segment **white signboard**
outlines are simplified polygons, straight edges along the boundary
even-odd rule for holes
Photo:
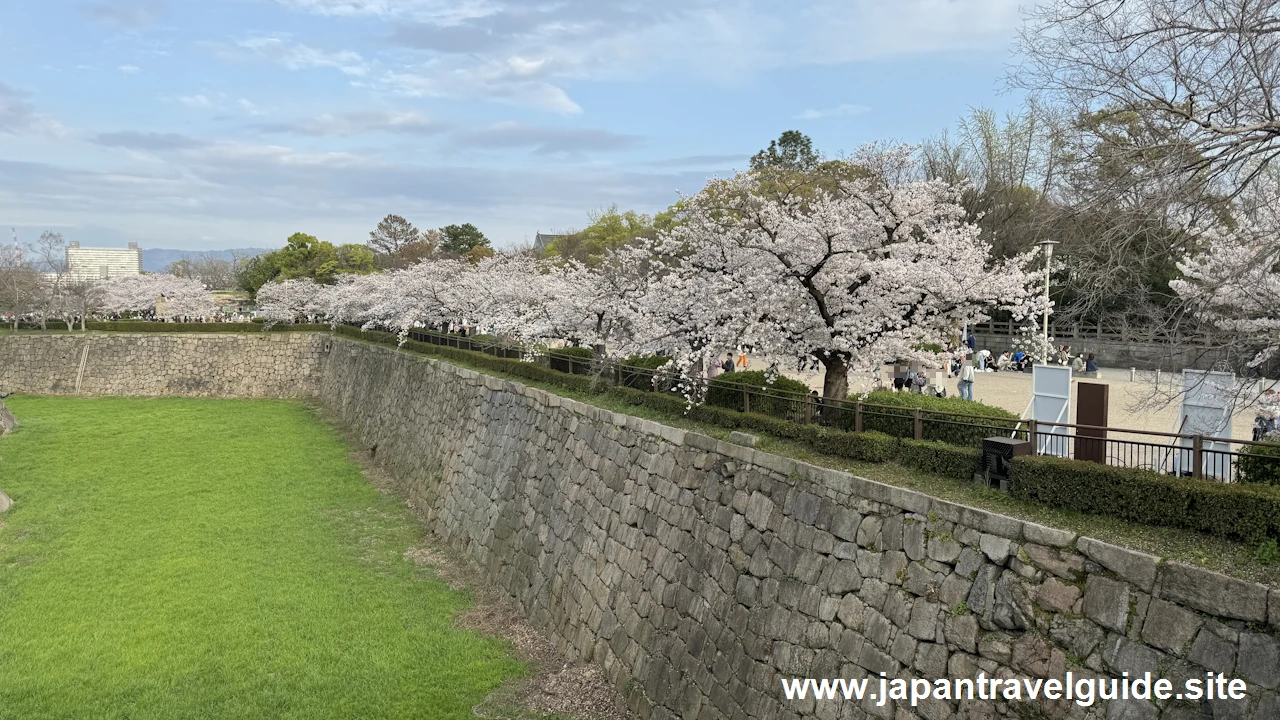
[[[1228,373],[1194,370],[1183,370],[1182,400],[1177,431],[1184,434],[1223,438],[1230,436],[1231,413],[1236,385],[1234,373]],[[1202,476],[1226,479],[1230,474],[1230,443],[1221,441],[1203,441],[1202,446]],[[1193,468],[1192,447],[1193,441],[1187,437],[1178,440],[1180,449],[1175,458],[1175,473],[1190,474]]]
[[[1033,368],[1033,397],[1030,407],[1030,418],[1040,423],[1070,423],[1071,386],[1072,372],[1067,366],[1037,364]],[[1037,454],[1068,457],[1070,428],[1052,425],[1042,425],[1037,428]]]

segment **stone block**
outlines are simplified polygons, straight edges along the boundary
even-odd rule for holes
[[[1087,537],[1080,537],[1075,545],[1081,553],[1147,593],[1153,592],[1159,561],[1157,557],[1106,543]]]
[[[990,560],[992,562],[998,565],[1003,565],[1011,554],[1013,542],[1007,538],[989,534],[983,534],[980,538],[979,547]]]
[[[1176,605],[1157,599],[1152,599],[1148,607],[1142,629],[1142,638],[1146,643],[1179,656],[1186,653],[1191,642],[1204,623],[1199,616]]]
[[[1231,578],[1221,574],[1177,563],[1168,563],[1161,566],[1158,574],[1160,598],[1190,607],[1210,614],[1253,622],[1265,622],[1267,618],[1267,587]]]
[[[1061,548],[1071,547],[1078,536],[1073,532],[1051,528],[1037,524],[1028,522],[1023,524],[1022,531],[1022,537],[1031,543]]]
[[[856,542],[860,525],[863,517],[855,511],[847,508],[837,508],[833,514],[831,524],[831,532],[835,537],[848,542]]]
[[[732,431],[729,436],[729,442],[748,447],[755,448],[759,441],[758,436],[740,431]]]
[[[1190,661],[1208,670],[1226,675],[1231,675],[1235,669],[1236,657],[1236,644],[1222,638],[1206,627],[1199,632],[1192,644],[1187,656]]]
[[[1252,685],[1256,685],[1269,689],[1275,689],[1280,682],[1280,647],[1271,635],[1259,633],[1241,633],[1236,673]]]
[[[758,491],[752,493],[748,501],[745,514],[748,522],[757,529],[763,531],[768,529],[769,520],[775,508],[774,503],[767,497]]]
[[[965,602],[974,582],[965,577],[953,573],[945,578],[938,590],[937,597],[945,608],[953,609]]]
[[[921,598],[914,601],[907,630],[914,637],[927,641],[932,641],[937,635],[938,620],[941,607],[939,604]]]
[[[971,653],[975,653],[979,650],[977,645],[979,629],[978,621],[976,617],[968,613],[959,615],[947,615],[944,619],[944,639],[962,650]]]
[[[1050,612],[1061,613],[1071,613],[1074,605],[1081,595],[1079,588],[1064,584],[1056,578],[1050,578],[1036,590],[1036,602],[1042,608]]]
[[[1130,590],[1128,584],[1092,574],[1086,582],[1084,602],[1084,615],[1102,626],[1122,634],[1126,632],[1130,607]]]

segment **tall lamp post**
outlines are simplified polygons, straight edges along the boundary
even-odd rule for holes
[[[1045,261],[1044,308],[1043,317],[1042,340],[1043,355],[1042,362],[1047,365],[1049,361],[1049,299],[1051,268],[1051,261],[1054,249],[1061,242],[1054,240],[1048,239],[1037,243],[1044,253]]]

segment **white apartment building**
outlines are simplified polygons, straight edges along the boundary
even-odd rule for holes
[[[79,242],[68,243],[65,252],[69,275],[75,280],[85,280],[106,279],[126,275],[136,275],[142,273],[142,251],[135,242],[130,242],[127,248],[109,248],[81,247]]]

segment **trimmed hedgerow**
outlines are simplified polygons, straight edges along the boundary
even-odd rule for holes
[[[1025,457],[1012,460],[1009,482],[1010,491],[1015,497],[1084,513],[1113,516],[1124,520],[1158,526],[1179,527],[1252,543],[1269,538],[1280,538],[1280,488],[1246,484],[1226,484],[1160,474],[1146,469],[1116,467],[1052,457]]]
[[[259,323],[214,322],[210,323],[180,323],[145,321],[87,321],[86,330],[117,332],[182,333],[192,332],[209,333],[244,332],[305,332],[330,331],[330,326],[326,324],[293,324],[279,323],[268,328]]]
[[[966,447],[930,440],[918,441],[911,439],[901,439],[895,459],[902,465],[924,471],[957,479],[968,480],[981,468],[981,451],[976,448]]]
[[[725,374],[709,381],[705,404],[743,411],[744,399],[743,386],[762,389],[763,393],[751,393],[751,411],[756,413],[791,418],[804,413],[804,404],[808,402],[809,389],[806,384],[780,375],[770,382],[766,373],[762,371],[743,371]]]
[[[622,386],[644,391],[652,391],[655,371],[667,364],[670,359],[663,356],[654,354],[642,355],[637,354],[626,357],[622,362],[619,371],[619,379]]]
[[[923,439],[980,449],[983,438],[998,435],[1008,435],[1015,427],[1018,419],[1016,415],[1000,408],[956,397],[940,398],[930,395],[905,392],[878,391],[868,394],[864,400],[862,429],[880,431],[897,437],[914,438],[914,409],[923,409],[922,426]],[[839,427],[850,430],[855,427],[855,410],[850,400],[844,406],[836,422]],[[991,419],[978,421],[983,425],[963,423],[930,414],[934,412],[966,414]],[[867,405],[891,406],[872,408]]]
[[[551,368],[563,373],[585,375],[591,373],[591,365],[596,356],[595,349],[586,347],[565,347],[550,349],[547,352]]]

